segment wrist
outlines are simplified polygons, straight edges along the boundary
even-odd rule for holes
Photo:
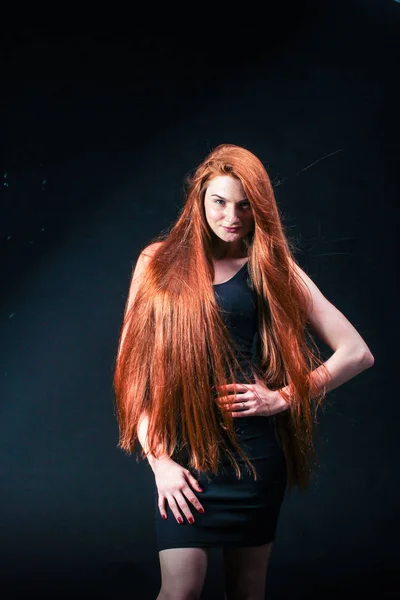
[[[290,408],[290,404],[286,401],[284,397],[281,393],[281,390],[276,390],[277,401],[277,405],[279,409],[280,407],[280,412],[284,412],[288,410]]]
[[[154,472],[161,465],[171,461],[172,459],[167,455],[163,455],[159,457],[156,457],[152,455],[147,455],[147,459],[150,466],[153,471]]]

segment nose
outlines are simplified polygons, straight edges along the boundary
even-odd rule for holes
[[[239,225],[240,225],[240,221],[237,216],[237,212],[239,211],[239,208],[235,207],[226,207],[225,210],[224,220],[226,226],[233,227]]]

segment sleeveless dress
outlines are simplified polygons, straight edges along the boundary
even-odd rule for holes
[[[260,416],[234,417],[234,423],[239,443],[258,472],[256,481],[239,455],[235,455],[241,471],[241,480],[237,478],[235,471],[228,458],[223,458],[219,475],[209,474],[210,482],[203,473],[191,470],[204,492],[199,492],[192,488],[205,510],[204,514],[200,514],[190,501],[185,498],[195,520],[192,526],[179,508],[184,523],[179,525],[166,500],[165,505],[167,519],[163,521],[158,506],[158,490],[154,487],[154,498],[156,537],[158,551],[170,548],[194,547],[257,546],[274,540],[280,512],[286,490],[287,474],[285,458],[274,429],[274,417]],[[213,286],[216,299],[222,311],[222,316],[233,338],[239,345],[238,359],[254,384],[251,370],[246,370],[246,358],[257,366],[259,359],[259,340],[255,294],[249,287],[247,261],[232,278],[225,282]],[[188,468],[187,462],[178,460],[179,464]],[[239,375],[235,381],[240,381]]]

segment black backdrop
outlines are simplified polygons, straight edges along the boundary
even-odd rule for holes
[[[399,143],[398,92],[400,4],[390,0],[336,2],[267,3],[266,8],[216,19],[210,8],[197,18],[156,20],[150,15],[132,23],[67,28],[7,27],[2,36],[1,185],[1,406],[0,431],[1,470],[0,553],[1,588],[8,599],[34,591],[51,596],[84,591],[91,597],[114,598],[130,590],[132,598],[156,598],[160,583],[153,525],[153,476],[148,466],[118,451],[112,388],[114,357],[132,266],[144,244],[173,221],[181,205],[183,178],[217,143],[230,142],[246,146],[263,160],[272,178],[287,230],[298,247],[298,260],[327,297],[347,316],[367,341],[375,357],[375,366],[328,395],[327,410],[320,414],[320,470],[308,494],[294,493],[284,501],[269,573],[269,598],[335,597],[352,589],[367,597],[400,597],[397,565],[399,486],[395,483],[399,413],[395,362],[397,325],[397,211]],[[223,598],[219,551],[213,553],[203,597]]]

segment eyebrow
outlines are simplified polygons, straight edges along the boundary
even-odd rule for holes
[[[216,197],[225,201],[230,202],[230,201],[221,196],[217,194],[211,194],[211,196]],[[237,203],[237,204],[245,202],[248,202],[248,199],[246,198],[243,200],[239,200]]]

